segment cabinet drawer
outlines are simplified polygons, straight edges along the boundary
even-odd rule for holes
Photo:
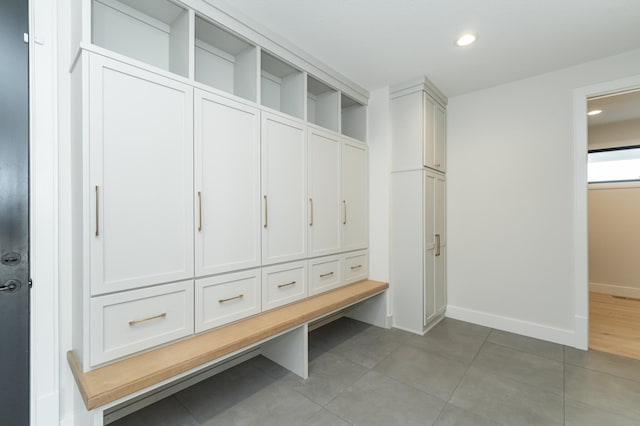
[[[263,288],[262,297],[262,304],[263,310],[271,309],[280,306],[305,298],[307,295],[307,272],[306,261],[287,263],[287,264],[264,268],[262,271],[262,284]]]
[[[260,268],[255,270],[196,280],[195,285],[195,332],[200,332],[261,312],[261,277]]]
[[[91,367],[96,365],[192,334],[193,330],[193,280],[97,297],[91,299]]]
[[[311,260],[309,262],[309,295],[314,295],[339,287],[342,283],[342,268],[340,256],[329,256]]]
[[[343,280],[344,284],[348,284],[368,278],[368,253],[366,252],[357,252],[345,254],[343,264]]]

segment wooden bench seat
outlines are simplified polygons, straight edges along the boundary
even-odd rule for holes
[[[193,337],[86,372],[85,373],[73,351],[67,352],[67,358],[81,395],[88,410],[100,407],[199,367],[225,356],[278,335],[287,331],[321,318],[384,292],[388,287],[387,283],[365,280],[236,322]]]

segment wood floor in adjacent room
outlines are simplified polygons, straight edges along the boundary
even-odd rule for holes
[[[596,350],[634,358],[640,359],[640,299],[625,298],[599,293],[590,293],[590,348]]]

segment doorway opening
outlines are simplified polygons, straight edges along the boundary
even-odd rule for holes
[[[640,119],[640,89],[592,97],[587,100],[588,130],[588,150],[587,163],[588,197],[589,318],[589,348],[597,350],[640,359],[640,220]]]

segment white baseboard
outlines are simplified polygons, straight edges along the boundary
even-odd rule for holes
[[[588,318],[583,316],[575,315],[575,338],[574,347],[578,349],[584,350],[588,350],[589,338],[589,331]]]
[[[65,416],[65,418],[61,419],[59,423],[59,426],[75,426],[74,422],[74,418],[73,414],[72,414]]]
[[[607,294],[624,297],[640,298],[640,288],[636,287],[622,286],[609,284],[590,282],[589,285],[589,289],[591,292]]]
[[[575,334],[574,330],[563,329],[541,324],[488,313],[455,306],[448,305],[446,312],[446,317],[468,322],[521,335],[560,344],[571,346],[575,346]]]
[[[393,315],[389,315],[389,313],[386,318],[386,327],[384,328],[388,329],[392,328],[393,324]]]
[[[54,392],[46,395],[40,396],[36,399],[35,410],[35,419],[32,419],[32,424],[39,425],[59,425],[59,392]]]

